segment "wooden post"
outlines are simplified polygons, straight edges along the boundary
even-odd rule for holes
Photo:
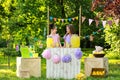
[[[47,35],[49,35],[49,5],[47,8]]]
[[[81,7],[80,5],[79,12],[79,36],[82,36],[80,35],[81,31]]]
[[[81,15],[81,7],[80,5],[79,12],[79,36],[81,39],[81,20],[82,22],[81,18],[82,20]]]

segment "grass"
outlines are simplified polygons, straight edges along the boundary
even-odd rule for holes
[[[11,65],[10,70],[7,66],[7,57],[3,58],[5,57],[1,54],[0,55],[0,80],[46,80],[46,64],[45,59],[42,59],[41,66],[42,70],[41,68],[42,71],[40,72],[42,73],[40,78],[30,77],[32,78],[26,79],[16,77],[16,57],[11,57],[11,63],[10,67]],[[120,80],[120,60],[114,59],[109,59],[109,75],[106,77],[102,78],[88,77],[87,76],[86,80]],[[83,49],[82,52],[83,50],[84,57],[82,59],[81,68],[81,72],[84,73],[84,58],[90,54],[88,53],[91,53],[93,49]],[[63,80],[65,79],[61,79],[59,80]],[[51,79],[50,79],[48,80],[53,80]]]

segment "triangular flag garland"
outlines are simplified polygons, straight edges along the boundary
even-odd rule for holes
[[[114,22],[118,27],[119,23],[120,20],[118,19],[112,21],[113,20],[100,20],[94,19],[96,20],[92,19],[88,19],[89,23],[89,27],[91,25],[94,20],[96,24],[96,26],[97,28],[101,21],[104,28],[106,25],[107,24],[109,24],[109,26],[112,26],[113,22],[114,21]],[[50,16],[49,18],[51,20],[49,21],[53,21],[57,22],[55,21],[62,22],[69,22],[78,20],[78,16],[70,18],[62,19],[64,18],[58,18]],[[85,18],[87,17],[83,16],[80,18],[82,19],[82,23],[87,19]]]
[[[78,20],[78,16],[76,17],[64,19],[60,18],[58,18],[50,16],[50,18],[49,16],[50,21],[54,21],[57,22],[55,21],[64,22],[69,22],[73,21]]]
[[[95,35],[102,31],[103,30],[105,29],[103,28],[101,28],[95,32],[92,33],[92,34],[84,36],[83,38],[85,39],[89,39],[90,37],[90,41],[93,41],[94,37],[94,35]]]

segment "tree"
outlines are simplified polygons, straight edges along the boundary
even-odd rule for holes
[[[1,21],[0,27],[1,31],[0,29],[0,35],[2,36],[1,38],[5,39],[7,43],[7,49],[4,50],[4,52],[8,57],[8,64],[10,67],[10,56],[14,53],[12,52],[13,46],[12,48],[13,43],[19,44],[21,43],[25,43],[25,45],[33,44],[38,40],[43,38],[44,27],[46,27],[46,18],[45,3],[43,0],[42,2],[39,0],[4,0],[0,1],[0,20],[1,18],[0,23]]]

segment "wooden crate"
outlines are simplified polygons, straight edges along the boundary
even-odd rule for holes
[[[23,73],[24,74],[26,75],[28,72],[30,76],[39,77],[41,76],[41,59],[39,58],[25,58],[17,57],[17,64],[16,62],[17,66],[17,70],[16,73],[18,77],[24,77]],[[26,73],[26,71],[27,71],[27,72]],[[21,74],[22,74],[22,75],[21,76]]]
[[[91,76],[96,77],[105,77],[106,75],[106,69],[104,68],[92,68]]]
[[[93,68],[104,68],[106,72],[105,75],[108,75],[108,59],[104,57],[105,58],[85,58],[85,62],[84,60],[85,64],[85,74],[86,76],[90,76]]]
[[[58,64],[54,64],[52,60],[52,58],[49,60],[47,60],[46,70],[47,68],[46,73],[46,77],[49,78],[60,79],[61,78],[69,80],[76,77],[74,76],[79,73],[80,73],[80,60],[75,58],[75,55],[74,55],[77,48],[49,48],[49,49],[51,52],[52,56],[56,54],[57,54],[62,57],[63,56],[66,54],[67,54],[71,55],[72,59],[72,61],[68,63],[63,63],[62,61]]]

